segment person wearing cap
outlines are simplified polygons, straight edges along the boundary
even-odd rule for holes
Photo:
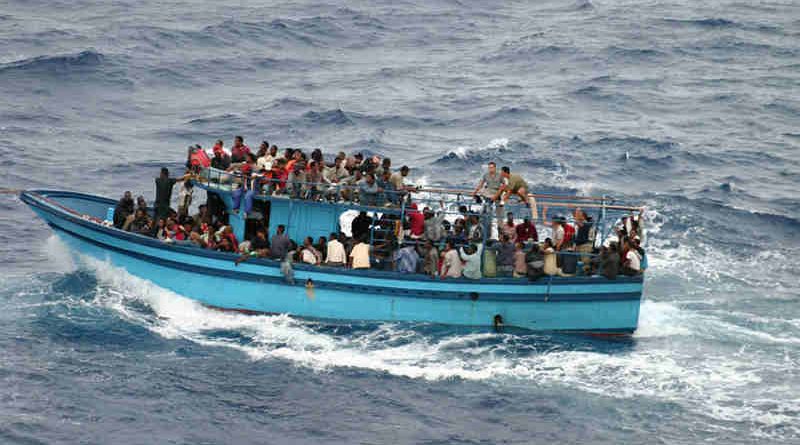
[[[211,160],[211,167],[216,169],[223,170],[227,170],[230,166],[231,162],[231,158],[226,153],[221,140],[218,140],[213,148],[213,157]]]

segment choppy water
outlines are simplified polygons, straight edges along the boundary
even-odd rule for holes
[[[103,2],[44,0],[8,0],[0,4],[0,186],[65,188],[116,196],[125,188],[152,196],[152,179],[161,165],[178,166],[186,145],[242,134],[252,143],[264,138],[279,145],[374,151],[418,167],[411,175],[423,182],[462,186],[489,158],[516,165],[541,190],[622,195],[649,205],[651,265],[639,331],[632,339],[612,342],[563,335],[513,335],[426,325],[392,324],[324,324],[271,316],[253,317],[213,312],[101,263],[74,264],[60,243],[16,198],[0,197],[0,443],[800,443],[800,265],[800,154],[800,5],[796,2],[547,1],[494,4],[473,1],[381,2],[297,2],[246,6],[239,2]]]

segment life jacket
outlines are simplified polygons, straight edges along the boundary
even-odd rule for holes
[[[191,167],[196,168],[196,167],[209,168],[211,164],[211,161],[207,154],[203,149],[197,149],[193,151],[190,157],[190,163]]]
[[[575,233],[575,229],[573,225],[569,224],[563,224],[564,234],[563,245],[565,245],[569,244],[574,237]]]

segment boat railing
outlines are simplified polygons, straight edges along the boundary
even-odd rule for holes
[[[277,196],[300,201],[307,201],[310,197],[323,200],[329,198],[344,200],[344,204],[354,209],[365,210],[374,214],[388,214],[399,215],[400,221],[411,211],[419,211],[426,207],[446,217],[463,217],[478,216],[483,226],[482,233],[489,234],[509,211],[518,219],[529,217],[534,223],[551,224],[556,215],[571,223],[575,209],[581,209],[592,217],[595,227],[595,246],[599,246],[611,235],[613,230],[624,217],[632,215],[641,215],[644,210],[642,206],[629,205],[617,199],[607,196],[573,196],[539,193],[529,193],[529,203],[516,199],[508,201],[501,209],[496,203],[475,198],[472,190],[451,188],[408,186],[402,190],[384,191],[382,199],[391,204],[357,202],[356,197],[359,185],[345,181],[341,183],[293,181],[256,175],[245,178],[240,172],[206,168],[194,176],[195,180],[207,188],[230,192],[239,187],[256,192],[255,197]],[[413,202],[420,207],[416,210],[412,210],[408,207]],[[304,190],[304,194],[294,190],[295,186]],[[533,211],[529,207],[533,203]]]

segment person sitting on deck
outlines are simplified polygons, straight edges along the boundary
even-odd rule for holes
[[[603,246],[600,256],[600,267],[602,275],[611,280],[615,279],[619,273],[620,259],[617,249],[617,244],[613,242],[607,246]]]
[[[270,244],[267,238],[267,231],[262,227],[260,227],[256,230],[256,234],[254,238],[250,240],[250,249],[257,257],[264,258],[268,257],[270,253]]]
[[[629,238],[625,238],[623,241],[623,255],[621,272],[625,275],[632,276],[639,275],[641,272],[641,258],[639,252],[633,245]]]
[[[153,229],[153,224],[151,219],[147,213],[142,209],[136,209],[134,219],[127,223],[123,230],[151,237]]]
[[[515,246],[508,234],[503,233],[501,237],[501,242],[494,245],[493,247],[497,252],[497,276],[502,277],[508,277],[512,276],[514,263],[514,254]]]
[[[410,167],[403,165],[398,172],[391,175],[390,180],[394,186],[399,199],[403,199],[402,198],[406,192],[413,190],[413,187],[405,185],[405,178],[409,175],[410,171]]]
[[[516,242],[517,233],[516,230],[516,226],[514,222],[514,216],[512,212],[507,212],[507,218],[500,226],[500,235],[506,235],[512,243]]]
[[[384,191],[376,184],[375,175],[369,172],[364,179],[358,184],[358,191],[360,203],[363,205],[372,206],[377,206],[379,194]]]
[[[459,255],[464,265],[462,273],[464,277],[477,280],[482,278],[481,265],[481,256],[483,252],[483,245],[479,243],[476,245],[469,245],[460,247]]]
[[[292,163],[291,172],[288,176],[286,189],[292,199],[297,199],[304,198],[307,190],[306,180],[305,165],[302,161]],[[287,170],[289,167],[287,164]]]
[[[347,258],[344,246],[339,240],[339,237],[337,233],[331,233],[327,245],[327,250],[325,262],[326,266],[339,267],[345,266],[347,262]]]
[[[248,146],[244,145],[244,141],[242,136],[235,136],[233,145],[231,149],[231,163],[240,163],[245,161],[246,155],[252,153]]]
[[[451,241],[446,241],[443,255],[442,270],[440,276],[441,279],[452,278],[461,278],[463,271],[463,263],[456,249]]]
[[[409,243],[405,243],[402,247],[395,252],[394,259],[396,266],[396,271],[405,274],[416,273],[420,258],[413,244]]]
[[[303,242],[303,245],[301,253],[301,261],[307,264],[317,265],[321,264],[322,260],[322,256],[320,252],[313,246],[313,237],[306,237]]]
[[[543,271],[545,275],[552,276],[557,275],[558,271],[557,260],[552,240],[550,238],[546,238],[543,247],[542,251],[544,263]]]
[[[432,277],[435,278],[438,271],[439,253],[432,241],[428,240],[425,243],[423,248],[419,249],[419,253],[423,260],[422,269],[423,273]]]
[[[371,268],[370,255],[370,245],[366,242],[366,238],[363,237],[358,240],[358,242],[353,248],[350,254],[350,267],[353,269],[367,269]]]
[[[417,203],[411,203],[407,215],[409,226],[409,236],[413,239],[419,239],[423,237],[425,229],[425,217],[422,212],[419,211]]]
[[[515,229],[516,233],[516,241],[519,242],[525,243],[530,240],[534,242],[538,242],[538,235],[536,227],[529,217],[526,216],[523,220],[523,222],[517,225]]]
[[[379,200],[379,205],[383,205],[390,206],[399,204],[399,197],[394,185],[391,181],[391,171],[387,169],[380,173],[377,182],[378,187],[383,190],[382,196]]]
[[[273,161],[275,160],[277,153],[277,146],[270,147],[267,141],[263,141],[260,148],[259,153],[257,160],[257,166],[259,170],[271,170]]]
[[[545,275],[544,270],[544,257],[540,249],[538,244],[533,244],[525,257],[527,265],[527,270],[526,274],[528,279],[532,281],[538,280],[540,278]]]
[[[121,230],[123,228],[129,216],[133,215],[135,211],[132,195],[130,191],[126,191],[123,196],[119,201],[114,210],[113,219],[113,226]]]
[[[423,229],[424,239],[436,242],[440,240],[443,236],[443,228],[442,223],[444,219],[443,203],[440,203],[440,210],[436,212],[426,206],[423,210],[424,222],[424,231]]]
[[[517,278],[525,277],[527,273],[527,267],[526,254],[523,248],[524,246],[522,241],[517,241],[515,244],[515,249],[513,259],[513,270],[512,277]]]
[[[270,255],[272,259],[280,260],[284,259],[289,250],[291,242],[285,232],[285,226],[282,224],[276,228],[276,232],[273,236],[270,243],[271,245]]]

